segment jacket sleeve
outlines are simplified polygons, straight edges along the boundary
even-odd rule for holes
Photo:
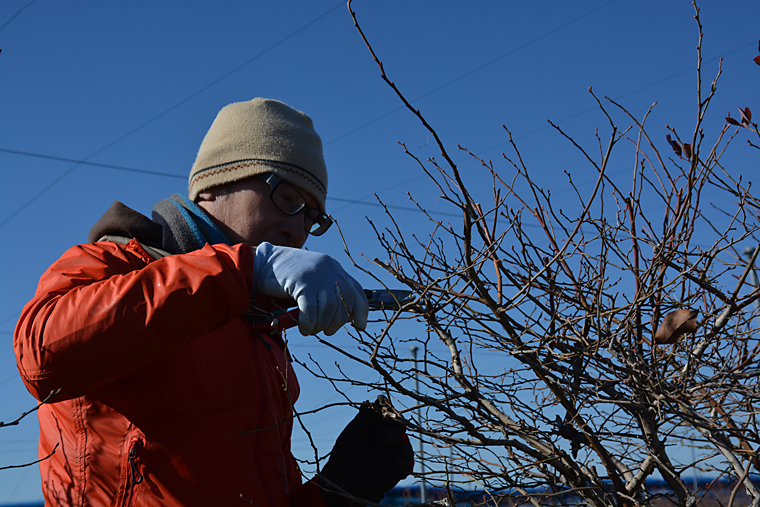
[[[253,279],[253,250],[247,245],[209,245],[192,253],[169,256],[153,261],[133,239],[125,246],[104,242],[76,246],[70,249],[42,275],[34,298],[24,307],[14,335],[14,347],[21,376],[31,394],[41,401],[56,389],[62,390],[53,400],[60,401],[81,396],[135,371],[161,357],[178,350],[185,344],[212,331],[248,311]]]
[[[292,491],[289,501],[289,507],[330,507],[323,499],[320,492],[320,487],[318,484],[318,480],[316,477]]]

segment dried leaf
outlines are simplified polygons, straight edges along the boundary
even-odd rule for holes
[[[725,118],[726,122],[732,125],[739,126],[741,126],[741,123],[737,120],[729,116],[728,116]]]
[[[667,140],[678,157],[681,157],[682,151],[681,147],[679,143],[671,139],[671,137],[669,133],[666,137]]]
[[[684,156],[687,160],[691,160],[692,153],[692,149],[690,144],[683,144],[683,152]]]
[[[750,123],[751,119],[751,112],[747,106],[745,109],[743,109],[739,108],[741,119],[742,124],[748,125]]]
[[[658,344],[671,344],[677,342],[680,337],[687,333],[694,332],[697,327],[697,319],[698,311],[687,309],[680,309],[669,313],[664,316],[662,323],[655,333],[654,338],[654,342]]]

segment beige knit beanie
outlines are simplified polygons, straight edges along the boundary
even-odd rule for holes
[[[327,187],[327,171],[323,156],[321,139],[314,129],[311,118],[279,101],[268,99],[256,98],[250,101],[230,104],[220,111],[203,140],[190,174],[188,193],[190,200],[196,201],[198,194],[211,187],[238,181],[257,174],[274,173],[285,180],[306,190],[317,200],[324,212]]]

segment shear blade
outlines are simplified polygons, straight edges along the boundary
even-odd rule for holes
[[[365,293],[371,310],[398,310],[406,303],[411,300],[412,291],[408,290],[387,290],[383,289],[379,290],[371,290],[365,289]]]

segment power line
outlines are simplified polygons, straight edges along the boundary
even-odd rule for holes
[[[422,213],[427,212],[431,214],[456,217],[461,218],[463,214],[459,213],[454,213],[438,211],[431,211],[418,208],[393,205],[383,204],[376,202],[370,202],[353,199],[348,199],[328,196],[328,200],[332,200],[342,202],[353,204],[358,204],[407,211],[419,212]]]
[[[231,71],[121,137],[82,160],[77,160],[5,149],[0,149],[4,152],[70,162],[76,164],[46,187],[42,191],[0,223],[1,227],[40,196],[80,165],[91,165],[129,171],[184,179],[184,176],[112,165],[87,162],[88,159],[110,147],[171,111],[242,68],[327,15],[342,5],[342,1],[332,8]],[[413,99],[412,102],[423,99],[489,66],[570,25],[615,1],[609,0],[525,43],[459,76],[448,82]],[[325,143],[325,145],[331,144],[380,120],[405,107],[400,106]],[[625,97],[693,70],[689,67],[668,76],[645,85],[621,95],[617,99]],[[357,199],[344,199],[332,197],[330,199],[347,203],[340,210],[355,204],[382,206],[377,203],[364,201],[375,194],[369,194]],[[566,121],[590,112],[597,108],[591,107],[564,118],[559,122]],[[515,139],[521,139],[547,129],[547,125],[521,135]],[[380,191],[386,191],[422,177],[422,175],[397,183]],[[479,151],[479,153],[487,152],[507,144],[506,141]],[[725,53],[724,56],[745,48],[755,42],[744,44]],[[408,211],[420,211],[414,208],[395,206],[387,206]],[[436,214],[455,216],[460,215],[441,212]]]
[[[656,80],[616,97],[615,100],[619,100],[694,70],[693,66],[689,66],[666,77]],[[598,109],[598,106],[593,106],[560,119],[555,123],[560,124]],[[723,57],[750,46],[754,46],[755,42],[752,41],[741,45],[721,54],[721,57],[716,57],[705,61],[707,63],[716,61]],[[374,193],[380,193],[407,184],[424,176],[425,175],[418,175],[385,188]],[[548,124],[518,136],[513,139],[516,141],[523,139],[548,129],[550,126]],[[502,141],[502,142],[480,150],[474,151],[472,153],[487,153],[493,150],[509,144],[509,141]],[[401,106],[392,111],[365,124],[353,131],[358,130],[374,122],[387,116],[396,111],[406,106]],[[335,211],[338,211],[346,208],[351,205],[351,201],[345,201],[349,203]],[[359,200],[365,199],[374,194],[369,194],[359,198]],[[463,158],[454,162],[458,164],[467,160]],[[569,188],[555,193],[560,193],[571,190]],[[420,97],[425,97],[431,93],[427,93]],[[336,140],[346,136],[345,135],[335,139]],[[414,103],[417,99],[410,101]],[[459,80],[457,79],[449,83]]]
[[[48,155],[0,148],[0,152],[75,163],[73,167],[43,190],[43,193],[79,165],[89,165],[139,173],[185,179],[185,176],[113,165],[97,163]],[[369,194],[357,199],[349,199],[334,197],[328,197],[332,200],[346,203],[346,205],[339,208],[335,211],[344,209],[352,205],[357,204],[382,207],[381,203],[369,202],[364,200],[374,195],[408,183],[424,176],[420,175],[397,183],[372,194]],[[656,80],[616,97],[616,101],[644,90],[662,83],[691,71],[693,67],[689,66],[663,78]],[[590,107],[565,117],[557,122],[562,123],[597,109],[596,107]],[[402,108],[402,107],[391,111],[331,141],[336,141]],[[546,125],[515,137],[515,140],[520,140],[550,128]],[[731,54],[754,44],[753,41],[736,47],[722,54],[722,57]],[[510,141],[504,141],[478,151],[478,153],[486,153],[507,144]],[[423,98],[461,79],[457,78],[444,85],[419,97]],[[388,208],[410,211],[421,212],[416,208],[387,205]],[[493,60],[487,64],[467,73],[469,75],[497,61],[502,57]],[[454,216],[460,217],[458,214],[443,212],[430,212],[437,215]],[[0,227],[27,206],[25,205],[1,223]],[[615,0],[611,0],[593,10],[597,10]],[[716,61],[721,57],[709,59],[707,62]],[[524,48],[531,43],[526,43],[519,47]],[[546,33],[554,32],[560,28],[558,27]],[[572,21],[578,20],[589,13],[587,13]],[[530,42],[538,41],[542,36]],[[462,162],[466,159],[462,159],[456,163]],[[561,26],[566,26],[569,22]]]
[[[3,226],[78,167],[89,159],[135,133],[213,86],[262,56],[329,14],[344,3],[341,1],[324,13],[269,47],[260,53],[214,81],[182,100],[83,159],[67,170],[1,222],[0,227]],[[521,50],[550,35],[615,1],[609,0],[604,3],[583,13],[579,16],[562,24],[476,68],[471,70],[448,82],[414,99],[420,100],[441,90],[489,66],[514,53]],[[403,108],[398,107],[330,141],[326,145],[337,141],[386,117]],[[366,199],[369,195],[362,198]]]
[[[462,74],[459,76],[411,100],[410,102],[416,102],[429,96],[480,71],[517,52],[547,37],[576,22],[598,10],[614,2],[616,0],[610,0],[598,6],[587,11],[575,18],[555,27],[533,39],[518,46],[483,64]],[[400,110],[406,107],[402,105],[357,127],[325,143],[327,145],[338,141]]]
[[[344,4],[342,0],[331,8],[270,46],[255,56],[200,89],[142,124],[84,158],[83,161],[86,161],[116,144],[182,105],[251,63],[331,13]],[[52,182],[13,212],[0,223],[1,228],[45,193],[78,167],[83,162],[79,162],[67,170]]]
[[[187,175],[179,175],[168,173],[140,169],[122,166],[92,162],[49,155],[45,155],[37,153],[27,152],[0,148],[0,152],[52,160],[68,162],[74,163],[78,165],[84,165],[100,167],[152,175],[170,177],[170,178],[187,179]]]
[[[9,24],[23,11],[37,1],[38,0],[32,0],[29,2],[15,13],[12,17],[1,26],[0,25],[0,30],[4,29]]]
[[[71,167],[45,187],[33,197],[27,201],[13,212],[0,223],[0,228],[1,228],[45,193],[56,184],[64,178],[74,170],[78,165],[78,164]]]
[[[241,69],[315,23],[343,5],[343,0],[330,9],[242,64],[162,112],[76,163],[25,203],[13,212],[0,223],[0,228],[11,220],[78,167],[94,156],[109,148],[162,117]],[[448,82],[414,99],[419,100],[437,92],[489,66],[514,53],[519,51],[613,2],[614,0],[608,0],[607,2],[587,11],[579,16],[562,24],[476,68],[471,70]],[[333,143],[386,117],[404,107],[398,107],[324,144],[327,145]],[[361,199],[367,199],[369,195]]]
[[[694,70],[694,66],[689,66],[665,77],[651,82],[616,97],[615,100],[618,101],[629,96],[687,73]],[[708,63],[717,61],[728,55],[750,46],[753,46],[757,43],[753,40],[752,42],[745,43],[721,54],[721,56],[712,58],[703,63]],[[562,123],[598,109],[598,106],[593,106],[565,117],[555,123]],[[514,138],[515,141],[525,138],[550,128],[549,124],[543,126],[526,133],[520,135]],[[478,151],[478,153],[486,153],[497,148],[507,145],[510,141],[504,141],[497,144]]]
[[[414,103],[427,97],[482,70],[515,53],[547,37],[576,22],[598,10],[614,2],[616,0],[610,0],[583,13],[575,18],[555,27],[533,39],[520,45],[481,65],[464,73],[457,77],[409,101]],[[405,105],[401,105],[325,143],[327,145],[334,143],[387,117],[400,110],[405,109]],[[406,180],[380,191],[381,192],[397,187],[420,178],[422,175]],[[360,200],[369,198],[373,193],[360,197]],[[350,207],[350,203],[338,209],[340,210]]]
[[[180,175],[116,165],[91,162],[85,160],[81,160],[43,154],[0,148],[0,152],[59,161],[70,162],[79,165],[86,165],[150,175],[161,176],[185,180],[187,179],[187,175]],[[328,199],[348,203],[390,208],[405,211],[424,212],[418,208],[393,205],[385,205],[375,202],[371,202],[335,197],[328,197]],[[458,217],[462,214],[434,211],[430,211],[432,214]]]
[[[80,160],[15,150],[0,148],[0,152],[3,152],[20,155],[75,163],[75,165],[67,171],[42,191],[38,196],[42,194],[68,174],[79,165],[88,165],[146,174],[185,179],[186,176],[114,165],[89,162],[86,159]],[[335,211],[344,209],[349,206],[356,204],[375,206],[382,206],[381,204],[373,202],[368,202],[364,200],[370,197],[376,193],[380,193],[405,184],[420,178],[422,175],[396,183],[372,194],[366,195],[358,199],[350,199],[331,197],[329,199],[345,203],[347,204]],[[648,88],[652,87],[684,74],[693,70],[693,67],[689,66],[665,77],[651,82],[616,97],[617,100],[627,97]],[[722,53],[721,57],[717,57],[707,60],[707,62],[716,61],[725,56],[736,52],[747,47],[754,45],[754,40],[736,47],[726,52]],[[337,138],[333,139],[334,142],[376,121],[385,117],[402,108],[403,106],[391,111]],[[565,117],[557,122],[562,123],[597,109],[597,107],[590,107]],[[514,140],[519,140],[530,136],[550,128],[546,125],[525,133],[518,136]],[[506,145],[510,141],[504,141],[497,144],[477,151],[480,153],[486,153],[502,146]],[[17,210],[2,222],[0,222],[0,228],[33,201],[36,197]],[[422,95],[421,99],[461,79],[461,77],[453,80],[446,84],[439,87],[432,91]],[[421,211],[416,208],[389,205],[386,207],[407,211]],[[600,8],[616,0],[610,0],[604,4],[576,18],[572,21],[564,24],[564,26],[583,17],[591,12]],[[469,75],[501,59],[505,54],[478,68],[465,74]],[[431,212],[438,215],[455,216],[461,216],[458,214],[448,213],[444,212]],[[528,43],[524,44],[519,48],[523,48],[531,43],[541,39],[543,35]],[[551,33],[561,28],[558,27],[546,33]],[[224,76],[226,76],[236,71],[232,71]],[[119,141],[112,142],[110,146]],[[239,66],[236,70],[240,69],[243,66]],[[162,115],[159,115],[153,119],[156,119]],[[462,163],[463,159],[456,163]],[[146,126],[149,122],[142,125]]]

